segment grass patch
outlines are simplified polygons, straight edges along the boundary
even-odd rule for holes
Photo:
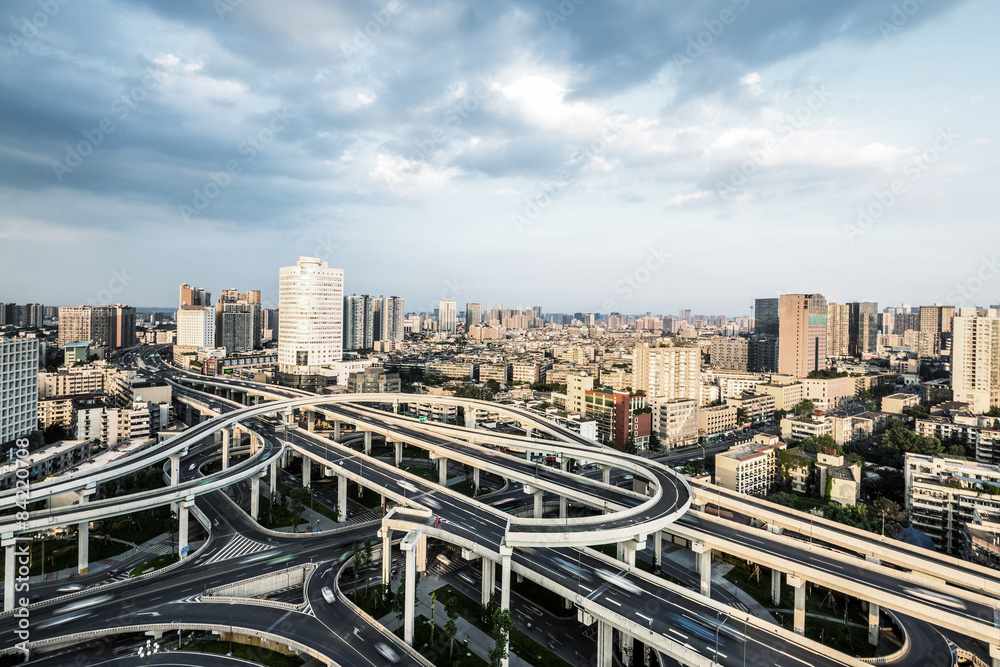
[[[166,554],[155,557],[132,569],[130,575],[134,577],[149,573],[161,569],[178,561],[180,556],[173,554]]]
[[[272,667],[299,667],[304,664],[304,660],[296,656],[283,654],[261,647],[246,645],[232,642],[232,653],[233,657]],[[230,649],[229,641],[213,640],[197,640],[183,645],[181,650],[186,651],[223,655],[227,654]]]
[[[457,636],[453,644],[440,627],[435,627],[432,645],[431,640],[431,630],[429,620],[421,614],[414,619],[414,639],[413,646],[421,655],[439,667],[488,667],[488,663],[473,653],[463,645]]]

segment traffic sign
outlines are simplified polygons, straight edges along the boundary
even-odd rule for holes
[[[427,419],[425,415],[420,415],[419,417],[419,421],[420,423],[424,423],[428,420]]]

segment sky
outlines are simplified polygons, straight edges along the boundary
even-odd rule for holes
[[[106,302],[175,308],[182,281],[208,289],[262,289],[266,305],[277,306],[277,269],[313,255],[345,270],[345,292],[402,296],[408,311],[431,311],[440,299],[543,308],[545,312],[580,312],[748,314],[754,298],[818,291],[831,300],[987,305],[1000,302],[996,185],[1000,3],[983,0],[746,0],[409,2],[217,0],[163,1],[9,0],[0,14],[0,301],[57,305]]]

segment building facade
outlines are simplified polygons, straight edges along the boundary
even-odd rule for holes
[[[953,319],[951,381],[953,400],[968,403],[970,410],[978,414],[986,413],[993,407],[1000,407],[1000,317],[997,309],[978,310],[974,308],[962,308]]]
[[[343,270],[329,267],[326,261],[310,257],[300,257],[296,265],[279,269],[279,321],[278,354],[279,373],[288,376],[318,376],[320,369],[341,361],[343,357]],[[297,383],[294,378],[287,377],[284,379]]]
[[[5,445],[30,434],[38,429],[38,396],[39,339],[30,339],[0,338],[0,444]]]
[[[810,371],[827,369],[827,324],[828,316],[826,299],[821,294],[788,294],[779,296],[779,348],[778,371],[782,374],[805,377]]]

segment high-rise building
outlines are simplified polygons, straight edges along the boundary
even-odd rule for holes
[[[748,343],[748,368],[749,372],[768,373],[778,372],[778,336],[773,336],[755,334]]]
[[[262,308],[263,330],[263,341],[277,340],[279,314],[277,309]]]
[[[58,345],[62,347],[71,342],[90,341],[94,347],[113,349],[120,347],[132,347],[135,343],[135,309],[129,306],[117,305],[104,305],[100,306],[85,306],[59,307],[59,316]]]
[[[181,347],[196,348],[212,348],[216,346],[215,328],[216,322],[214,309],[210,307],[184,305],[177,311],[175,316],[177,331],[176,345]]]
[[[644,343],[638,343],[634,351],[633,370],[633,391],[643,391],[648,398],[662,397],[668,399],[699,399],[700,373],[700,349],[696,346],[678,346],[650,347]]]
[[[988,412],[991,407],[1000,406],[1000,318],[996,309],[961,308],[953,320],[953,329],[951,377],[953,400],[969,403],[971,411],[982,414]]]
[[[374,331],[373,311],[375,299],[367,295],[349,295],[344,297],[344,315],[343,350],[348,351],[354,351],[362,349],[372,349],[374,341],[373,335]]]
[[[710,347],[710,363],[713,368],[723,370],[748,371],[748,341],[744,338],[730,338],[716,337],[711,340]]]
[[[848,305],[850,309],[849,320],[849,353],[857,358],[866,355],[875,355],[877,347],[878,328],[877,324],[878,308],[876,302],[853,302]]]
[[[788,294],[779,296],[779,346],[778,373],[804,378],[810,371],[827,369],[827,301],[821,294]]]
[[[465,323],[466,331],[468,331],[471,326],[479,324],[482,322],[482,307],[481,303],[466,303],[465,308]],[[536,307],[536,317],[540,317],[540,307]]]
[[[193,287],[185,283],[180,286],[179,306],[197,306],[206,307],[211,306],[211,294],[208,292],[198,287]]]
[[[775,337],[779,335],[779,298],[760,298],[755,300],[754,318],[755,322],[754,331],[755,334],[764,335]]]
[[[920,333],[918,347],[918,353],[920,357],[935,357],[940,356],[950,338],[952,327],[952,319],[955,314],[955,307],[949,306],[933,305],[935,306],[921,306],[919,310],[919,329]]]
[[[342,361],[343,327],[343,270],[329,267],[326,261],[311,257],[300,257],[296,265],[279,269],[279,300],[280,322],[278,341],[279,373],[302,376],[316,375],[322,367]]]
[[[456,302],[452,300],[443,300],[439,302],[438,315],[438,325],[439,331],[451,334],[455,334],[457,330],[457,321]]]
[[[224,347],[228,353],[240,352],[262,348],[264,323],[259,290],[250,290],[243,294],[234,289],[222,290],[215,309],[216,322],[215,327],[216,347]]]
[[[832,302],[827,305],[827,357],[836,358],[849,356],[850,352],[850,327],[852,310],[850,304],[839,304]]]
[[[38,424],[38,402],[39,390],[38,377],[39,355],[39,339],[28,339],[0,338],[0,397],[2,397],[2,410],[0,410],[0,444],[10,443],[37,430]]]
[[[679,309],[679,320],[682,322],[686,322],[690,323],[692,319],[691,313],[691,309]]]
[[[404,337],[404,316],[405,300],[399,297],[391,296],[389,297],[379,297],[373,300],[373,324],[372,333],[373,341],[402,341]]]

